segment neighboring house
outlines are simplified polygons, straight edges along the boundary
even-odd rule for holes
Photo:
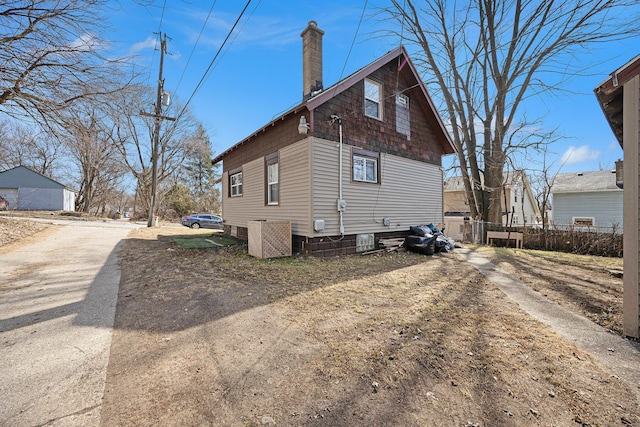
[[[553,220],[554,226],[559,227],[569,225],[576,227],[585,227],[603,231],[609,231],[616,230],[622,234],[623,220],[623,191],[616,184],[616,177],[615,170],[558,174],[553,178],[550,190],[552,200]]]
[[[75,192],[61,184],[24,166],[18,166],[0,173],[0,194],[9,201],[9,209],[14,210],[45,210],[52,211],[56,210],[67,211],[75,211]]]
[[[248,222],[254,220],[291,221],[293,252],[321,256],[352,253],[373,249],[378,238],[406,235],[411,225],[443,222],[443,181],[442,156],[456,152],[445,127],[404,47],[397,48],[329,88],[322,89],[322,32],[312,20],[303,32],[303,101],[212,160],[214,164],[223,161],[222,192],[222,212],[226,233],[247,239]]]
[[[527,177],[524,171],[505,172],[501,198],[502,212],[502,225],[523,226],[541,223],[541,215]],[[444,220],[446,235],[457,240],[463,240],[464,221],[470,219],[470,211],[462,177],[456,176],[446,180],[444,184]]]
[[[623,185],[624,224],[623,229],[624,274],[623,283],[623,330],[626,335],[636,338],[640,337],[640,247],[639,240],[640,218],[640,73],[640,55],[615,71],[602,83],[594,89],[596,97],[613,132],[624,151],[623,170],[620,170],[616,181]]]

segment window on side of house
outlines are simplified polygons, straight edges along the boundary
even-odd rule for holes
[[[279,157],[278,153],[274,153],[265,157],[266,169],[266,201],[267,205],[279,205]]]
[[[581,227],[593,227],[595,224],[595,218],[593,217],[573,217],[573,225]]]
[[[372,183],[379,183],[379,153],[370,152],[363,150],[359,150],[353,149],[352,154],[352,177],[353,181]]]
[[[364,79],[364,100],[365,108],[364,108],[366,116],[382,120],[382,85],[369,79]]]
[[[229,197],[235,197],[242,196],[243,192],[242,175],[242,168],[236,169],[229,172]]]

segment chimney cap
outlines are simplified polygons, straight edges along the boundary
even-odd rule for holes
[[[302,31],[301,36],[304,37],[304,34],[308,31],[313,30],[318,32],[322,35],[324,35],[324,31],[318,28],[317,23],[316,21],[312,20],[308,22],[308,26]]]

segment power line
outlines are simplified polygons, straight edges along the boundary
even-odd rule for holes
[[[360,18],[353,38],[342,69],[339,77],[338,82],[342,81],[342,78],[354,45],[358,35],[363,18],[367,7],[368,0],[365,0]],[[334,90],[337,90],[337,84]]]
[[[191,101],[200,88],[207,77],[214,63],[220,54],[225,45],[231,36],[236,27],[244,14],[248,8],[252,0],[248,0],[239,16],[238,17],[216,53],[210,63],[203,75],[185,104],[180,112],[177,116],[177,120],[183,115]]]
[[[260,5],[262,0],[259,0],[258,4],[254,7],[249,16],[245,21],[242,26],[236,34],[231,43],[227,46],[225,50],[220,57],[220,59],[216,65],[214,66],[212,70],[214,70],[220,62],[231,46],[235,41],[242,31]]]
[[[199,33],[193,48],[190,53],[187,61],[181,74],[177,84],[174,90],[174,93],[177,93],[179,87],[185,74],[197,46],[204,31],[217,1],[214,0],[206,18]]]

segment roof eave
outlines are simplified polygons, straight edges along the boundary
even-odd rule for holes
[[[212,164],[214,165],[220,162],[225,156],[239,148],[267,129],[274,126],[279,122],[286,119],[288,116],[296,114],[303,110],[308,109],[305,101],[276,118],[250,135],[226,150],[222,153],[212,159]]]
[[[616,70],[604,81],[597,86],[594,90],[595,95],[608,123],[610,126],[621,147],[623,148],[622,115],[622,99],[623,93],[622,89],[625,84],[640,73],[640,54]]]

